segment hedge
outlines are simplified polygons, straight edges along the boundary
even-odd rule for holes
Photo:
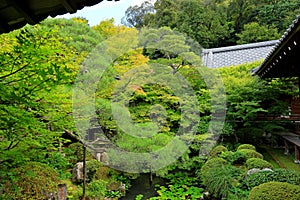
[[[20,167],[15,170],[15,177],[12,181],[5,184],[3,190],[4,188],[4,199],[49,199],[51,193],[56,192],[58,188],[59,181],[59,174],[52,168],[45,164],[40,163],[36,162],[30,162],[26,165]]]
[[[211,168],[220,167],[221,167],[227,164],[227,161],[225,159],[217,157],[210,159],[202,166],[201,171],[201,175],[204,176],[206,175]]]
[[[271,182],[285,182],[296,185],[300,185],[300,175],[298,172],[290,170],[284,169],[274,169],[274,171],[263,171],[256,173],[248,175],[247,178],[244,183],[246,188],[250,190],[251,189],[254,187],[264,183]]]
[[[227,152],[228,150],[225,146],[221,145],[219,145],[215,147],[210,151],[210,156],[213,157],[219,156],[222,152]]]
[[[273,169],[273,168],[272,164],[262,159],[258,158],[251,158],[246,161],[246,165],[248,169],[257,168],[261,169],[268,168]]]
[[[248,149],[256,151],[256,147],[250,144],[240,144],[242,145],[238,146],[237,150],[246,149]]]
[[[258,158],[263,159],[263,155],[259,153],[254,150],[248,149],[239,149],[241,150],[237,150],[237,152],[240,152],[245,155],[246,160],[250,159],[251,158]]]
[[[251,190],[249,195],[248,200],[299,200],[300,198],[300,186],[298,186],[283,182],[268,182],[255,187]]]

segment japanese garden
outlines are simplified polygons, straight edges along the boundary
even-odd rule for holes
[[[300,37],[300,0],[156,0],[129,7],[124,14],[121,26],[113,18],[104,20],[93,26],[84,18],[47,18],[35,24],[1,32],[0,75],[0,200],[24,199],[117,200],[179,200],[184,199],[199,200],[259,200],[263,199],[280,200],[300,200],[300,73],[299,69]]]

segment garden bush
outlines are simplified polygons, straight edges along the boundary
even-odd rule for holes
[[[262,159],[258,158],[251,158],[246,161],[246,165],[248,169],[257,168],[261,169],[268,168],[273,169],[273,168],[272,164]]]
[[[94,178],[96,174],[96,173],[102,165],[98,160],[94,159],[93,160],[87,161],[86,165],[87,171],[87,177],[89,181],[92,181]]]
[[[258,158],[263,159],[263,155],[259,153],[254,150],[248,149],[240,149],[242,150],[237,150],[237,152],[240,152],[245,155],[246,160],[250,159],[251,158]]]
[[[223,158],[229,162],[229,163],[234,164],[244,164],[244,163],[246,160],[245,154],[241,153],[243,152],[237,151],[235,152],[229,151],[225,152],[222,152],[220,156],[222,158]]]
[[[283,182],[268,182],[255,187],[250,191],[249,198],[247,199],[252,200],[299,200],[300,198],[300,187],[298,186]]]
[[[12,180],[4,185],[4,199],[49,199],[51,193],[57,192],[59,181],[59,174],[52,168],[45,164],[40,163],[36,162],[30,162],[26,165],[20,167],[15,170],[15,175]]]
[[[203,183],[206,187],[206,190],[214,197],[219,199],[223,199],[223,198],[227,199],[229,194],[239,185],[239,180],[242,179],[243,174],[242,170],[238,168],[231,165],[223,165],[221,166],[215,166],[207,170],[206,173],[202,178]]]
[[[211,150],[210,155],[211,157],[215,157],[218,156],[223,152],[229,151],[228,150],[225,146],[221,145],[219,145],[215,147]]]
[[[87,198],[93,200],[104,199],[105,195],[107,191],[106,189],[107,183],[106,181],[102,180],[95,180],[91,182],[87,185],[86,194]]]
[[[245,189],[250,190],[254,187],[264,183],[271,182],[285,182],[296,185],[300,185],[300,175],[298,172],[290,170],[282,169],[276,169],[272,172],[273,171],[265,171],[259,172],[252,174],[248,175],[247,178],[243,184]]]
[[[250,144],[240,144],[242,145],[238,146],[237,150],[246,149],[248,149],[256,151],[256,147]]]
[[[204,176],[208,173],[209,169],[213,168],[217,168],[223,166],[227,164],[227,161],[225,159],[217,157],[210,159],[202,166],[201,171],[201,175]]]

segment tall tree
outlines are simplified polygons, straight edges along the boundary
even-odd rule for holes
[[[135,6],[131,6],[125,11],[125,15],[122,19],[122,24],[123,24],[129,27],[133,27],[140,28],[145,25],[145,21],[147,17],[148,16],[155,12],[154,6],[151,2],[147,1],[144,1],[140,6],[136,5]]]
[[[237,35],[239,39],[237,42],[239,44],[245,44],[249,43],[265,41],[270,40],[278,40],[281,36],[278,32],[277,28],[271,27],[269,27],[265,25],[261,25],[256,22],[252,22],[244,25],[244,30],[239,34],[237,34]]]

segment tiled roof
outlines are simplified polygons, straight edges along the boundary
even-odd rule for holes
[[[228,66],[232,66],[264,59],[272,49],[278,41],[276,40],[272,40],[274,41],[270,41],[247,44],[225,47],[208,49],[204,49],[203,48],[201,57],[204,65],[210,68],[216,68]]]

